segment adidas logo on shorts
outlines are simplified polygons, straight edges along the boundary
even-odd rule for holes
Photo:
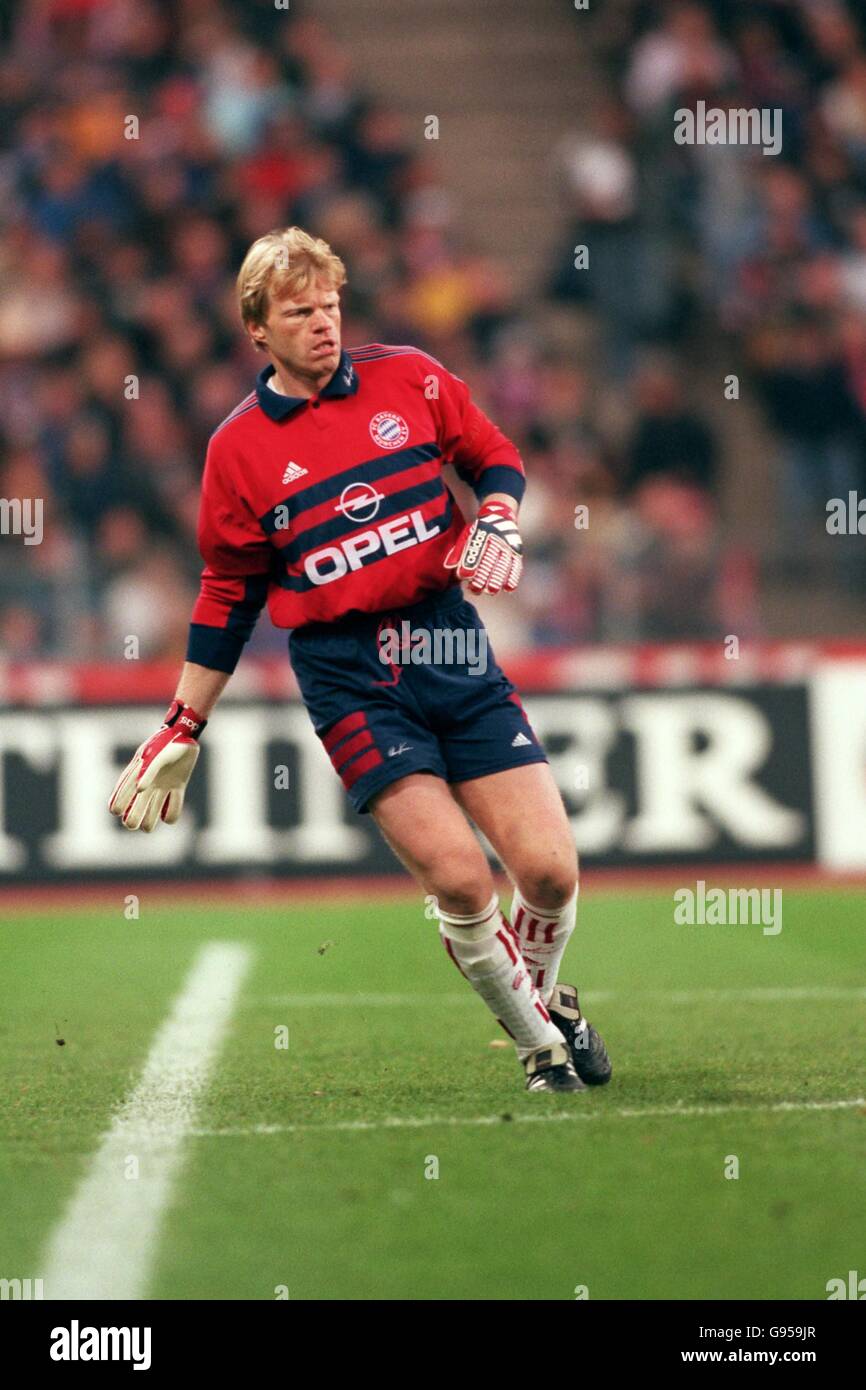
[[[519,732],[512,741],[511,746],[514,747],[531,745],[532,740],[521,732]]]
[[[281,481],[283,485],[294,481],[308,474],[308,470],[291,460],[286,468]]]

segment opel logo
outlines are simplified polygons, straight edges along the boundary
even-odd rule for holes
[[[360,524],[369,522],[377,515],[381,501],[385,496],[369,484],[356,482],[344,487],[335,508],[350,520]]]

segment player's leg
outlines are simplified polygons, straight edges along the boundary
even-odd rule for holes
[[[333,631],[298,629],[289,640],[292,662],[312,723],[357,812],[372,814],[389,844],[427,893],[438,899],[441,937],[454,962],[514,1039],[525,1063],[531,1089],[572,1090],[581,1088],[566,1044],[540,998],[507,923],[502,917],[487,861],[447,785],[446,768],[433,722],[423,711],[408,671],[397,665],[390,673],[381,659],[380,622],[373,616]],[[435,603],[404,611],[433,619]],[[389,623],[400,630],[398,614]]]
[[[532,972],[534,982],[551,1013],[552,1017],[571,1045],[574,1064],[581,1078],[589,1084],[603,1084],[611,1078],[611,1066],[602,1039],[581,1015],[575,986],[558,984],[558,974],[565,948],[575,927],[578,892],[578,863],[572,833],[558,788],[546,763],[531,763],[453,785],[454,796],[490,842],[515,883],[510,922],[520,941],[522,954]]]
[[[420,772],[391,783],[372,799],[369,808],[387,842],[426,892],[437,899],[440,934],[448,955],[514,1041],[527,1073],[529,1090],[581,1090],[561,1034],[539,996],[514,935],[501,911],[489,866],[475,836],[443,779]]]
[[[403,777],[393,782],[371,800],[369,808],[381,832],[397,856],[427,894],[433,895],[444,910],[457,915],[473,915],[487,906],[494,892],[493,877],[485,855],[443,779],[425,772]]]
[[[511,920],[539,988],[550,991],[576,914],[577,859],[571,830],[543,750],[525,714],[518,693],[497,664],[475,606],[455,594],[446,619],[452,641],[441,662],[425,670],[423,680],[414,680],[416,698],[438,736],[438,749],[456,797],[491,840],[518,888]]]
[[[454,785],[455,798],[487,837],[516,886],[510,920],[520,939],[522,951],[532,970],[534,981],[543,996],[549,999],[566,945],[575,925],[578,884],[578,862],[572,831],[548,763],[532,763]]]

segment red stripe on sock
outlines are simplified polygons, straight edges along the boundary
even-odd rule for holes
[[[550,1016],[543,1004],[539,1001],[535,1001],[534,1006],[543,1018],[545,1022],[550,1022]]]
[[[534,942],[536,937],[536,929],[539,924],[539,919],[535,918],[531,918],[527,928],[526,935],[527,941]]]
[[[538,990],[542,989],[546,970],[543,968],[538,971],[535,980],[535,985]]]
[[[505,946],[510,958],[512,964],[517,964],[518,956],[508,936],[509,935],[500,929],[496,934],[497,938]]]
[[[441,938],[448,954],[451,959],[464,978],[468,978],[463,969],[454,952],[451,940],[443,934]]]
[[[544,944],[554,944],[554,934],[557,923],[552,923],[545,927],[544,936]]]
[[[522,906],[517,908],[517,910],[514,916],[514,927],[519,933],[524,915],[524,910]]]
[[[503,927],[509,934],[519,951],[521,949],[521,943],[519,937],[505,915],[500,912],[500,919]]]

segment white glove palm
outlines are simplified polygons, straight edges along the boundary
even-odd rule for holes
[[[197,740],[207,721],[198,716],[191,708],[174,701],[161,728],[138,748],[117,782],[109,802],[109,810],[120,818],[123,825],[130,830],[152,831],[160,820],[173,825],[178,819],[182,809],[186,787],[201,752]]]

